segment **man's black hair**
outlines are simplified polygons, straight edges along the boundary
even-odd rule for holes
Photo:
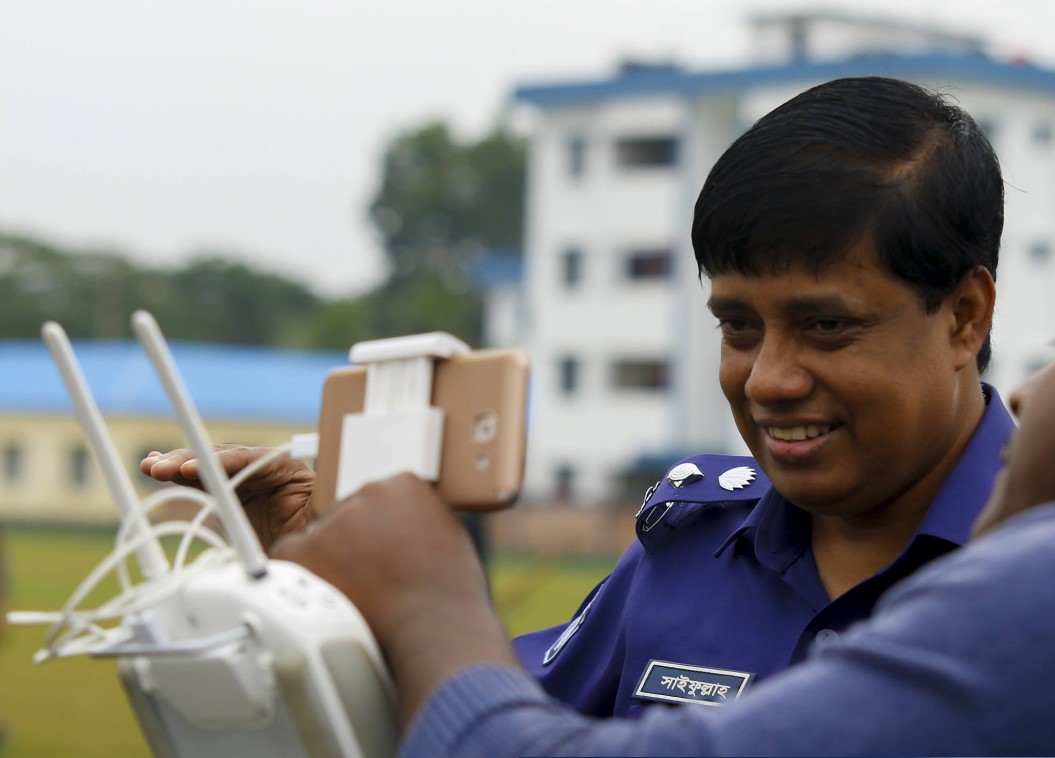
[[[913,84],[889,78],[845,78],[819,85],[793,98],[759,120],[726,151],[711,170],[696,203],[691,237],[701,277],[730,272],[749,274],[777,272],[803,263],[817,270],[844,257],[858,243],[872,241],[879,265],[917,289],[927,313],[933,313],[967,273],[983,265],[995,279],[1004,212],[1003,180],[994,150],[975,120],[944,97]],[[992,353],[988,335],[976,359],[980,372],[986,368]]]

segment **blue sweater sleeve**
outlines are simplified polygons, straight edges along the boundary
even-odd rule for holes
[[[641,721],[593,720],[574,714],[546,696],[528,676],[510,669],[483,667],[464,672],[443,684],[425,705],[403,743],[404,756],[639,755],[897,755],[902,754],[1009,755],[1050,754],[1055,746],[1055,685],[1055,645],[1050,644],[1055,613],[1055,506],[1049,505],[1018,517],[982,541],[935,563],[889,592],[873,618],[819,651],[810,661],[759,685],[747,698],[716,711],[698,706],[651,710]]]

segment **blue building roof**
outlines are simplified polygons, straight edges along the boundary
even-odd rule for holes
[[[618,77],[599,80],[561,82],[519,86],[514,92],[514,98],[545,107],[649,94],[704,95],[805,81],[822,81],[851,76],[883,76],[912,79],[928,78],[951,79],[966,79],[998,86],[1055,92],[1055,72],[1024,63],[1011,63],[996,60],[980,53],[942,53],[908,54],[884,53],[862,55],[834,61],[797,61],[776,65],[756,66],[730,70],[694,72],[672,66],[631,68]]]
[[[472,282],[476,285],[484,288],[504,284],[518,284],[523,278],[523,253],[521,249],[505,248],[488,250],[485,255],[473,262],[470,273]]]
[[[323,382],[331,369],[349,365],[346,352],[309,352],[240,346],[176,342],[169,344],[176,363],[191,396],[203,417],[217,419],[317,424]],[[136,342],[74,342],[74,349],[87,381],[103,414],[174,417],[162,387],[144,352]],[[58,371],[43,343],[33,341],[0,341],[0,412],[72,414],[73,409]]]

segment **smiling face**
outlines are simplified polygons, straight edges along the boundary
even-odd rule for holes
[[[979,341],[963,338],[964,304],[959,290],[928,316],[915,289],[877,267],[869,248],[861,247],[817,273],[804,267],[762,275],[720,274],[713,276],[710,305],[722,332],[720,382],[742,437],[778,491],[795,504],[817,515],[870,519],[884,514],[923,513],[969,441],[984,409],[973,358]]]

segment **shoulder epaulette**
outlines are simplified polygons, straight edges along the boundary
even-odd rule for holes
[[[686,458],[671,467],[664,477],[648,490],[637,516],[636,530],[639,541],[650,553],[665,542],[678,524],[705,507],[756,502],[769,488],[770,482],[752,457],[703,454]]]

